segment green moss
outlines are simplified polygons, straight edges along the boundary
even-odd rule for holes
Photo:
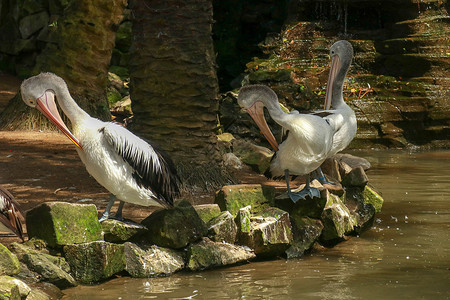
[[[381,212],[381,210],[384,200],[381,196],[381,195],[377,193],[374,189],[369,186],[366,186],[363,192],[364,202],[373,205],[376,211],[377,212]]]
[[[14,254],[9,251],[7,247],[2,244],[0,244],[0,275],[14,275],[19,273],[20,271],[20,266],[18,258]]]

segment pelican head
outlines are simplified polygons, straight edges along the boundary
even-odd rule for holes
[[[41,73],[40,75],[34,76],[23,81],[21,85],[21,90],[22,100],[29,106],[37,109],[43,114],[63,132],[78,148],[83,149],[78,140],[70,131],[64,123],[59,113],[55,102],[56,90],[58,90],[62,87],[67,89],[67,86],[63,79],[51,73]]]
[[[264,107],[267,107],[269,110],[279,108],[278,98],[274,91],[267,86],[259,85],[248,85],[250,86],[245,86],[240,89],[238,97],[238,103],[240,107],[246,110],[255,122],[260,129],[262,133],[268,141],[273,148],[277,151],[278,149],[278,144],[269,127],[264,117]]]
[[[334,87],[336,85],[336,92],[340,92],[342,89],[343,83],[347,72],[350,66],[353,55],[353,49],[351,45],[347,40],[341,40],[334,43],[330,48],[331,66],[328,79],[325,104],[325,109],[330,109],[332,100],[339,95],[333,93]]]

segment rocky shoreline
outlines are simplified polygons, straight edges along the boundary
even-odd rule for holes
[[[321,193],[321,197],[293,203],[287,196],[271,186],[256,184],[245,184],[225,186],[217,191],[214,204],[191,205],[187,200],[178,201],[173,209],[155,211],[139,224],[129,221],[108,220],[99,224],[97,217],[97,208],[92,204],[75,204],[63,202],[46,202],[28,211],[26,221],[30,240],[24,243],[12,243],[8,248],[0,244],[0,296],[9,299],[52,299],[61,297],[61,290],[81,284],[95,284],[106,280],[117,274],[121,276],[142,277],[167,276],[179,271],[197,271],[236,264],[242,264],[261,259],[291,259],[301,257],[308,251],[331,247],[370,228],[377,212],[381,210],[383,199],[369,184],[365,171],[370,165],[363,159],[347,155],[339,155],[323,164],[323,170],[338,184],[326,188],[315,182]]]

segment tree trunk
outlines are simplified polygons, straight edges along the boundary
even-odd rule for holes
[[[104,120],[110,119],[110,114],[106,94],[108,68],[115,40],[115,33],[122,18],[127,0],[83,0],[81,1],[72,1],[63,11],[61,17],[42,30],[50,30],[46,46],[37,57],[35,65],[30,75],[35,75],[41,72],[52,72],[62,77],[67,83],[72,97],[90,114]],[[20,95],[16,95],[10,102],[7,107],[0,116],[0,127],[11,129],[28,129],[47,127],[49,123],[35,111],[31,112],[22,101]]]
[[[185,186],[191,190],[197,187],[204,189],[215,188],[229,181],[229,177],[221,166],[221,158],[218,150],[216,137],[218,102],[218,84],[215,67],[215,56],[211,34],[212,26],[212,0],[137,0],[131,2],[133,20],[133,40],[130,67],[131,94],[134,117],[133,129],[143,136],[150,139],[170,153],[176,163]]]

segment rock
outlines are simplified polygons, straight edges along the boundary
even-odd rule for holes
[[[19,243],[15,242],[9,245],[9,249],[16,255],[19,260],[23,260],[23,256],[26,254],[31,253],[37,253],[41,252],[42,253],[49,254],[45,241],[38,239],[34,239],[34,238],[24,243]]]
[[[337,182],[341,182],[342,180],[341,175],[339,171],[339,164],[337,160],[333,158],[328,158],[322,163],[321,168],[324,174],[328,175],[330,177],[330,181]]]
[[[363,191],[364,202],[370,204],[374,207],[376,212],[381,212],[381,210],[384,200],[380,194],[374,190],[374,188],[368,185],[366,185]]]
[[[346,206],[349,210],[352,215],[355,216],[356,222],[354,229],[355,233],[358,234],[368,229],[372,226],[375,216],[375,209],[373,205],[368,203],[365,203],[363,195],[360,188],[348,188],[347,191],[345,203]]]
[[[288,212],[293,216],[300,217],[320,218],[327,202],[328,190],[321,190],[321,198],[313,198],[307,197],[306,199],[297,201]]]
[[[334,155],[334,159],[335,159],[339,162],[343,162],[350,166],[353,169],[357,167],[361,167],[365,170],[366,170],[370,169],[371,165],[369,161],[363,158],[355,156],[350,154],[345,154],[339,153]]]
[[[339,164],[339,172],[341,176],[341,178],[345,177],[346,175],[352,171],[352,167],[351,167],[346,163],[342,161],[340,161]]]
[[[132,243],[128,242],[124,244],[125,262],[125,270],[133,277],[143,277],[166,276],[171,274],[184,268],[185,265],[183,257],[176,251],[166,248],[159,247],[154,245],[149,247],[141,247]]]
[[[19,29],[22,39],[28,39],[32,34],[45,27],[48,25],[49,17],[48,13],[45,11],[41,11],[41,12],[23,17],[20,21],[19,24]]]
[[[238,234],[242,233],[246,233],[246,234],[250,233],[251,227],[251,220],[250,222],[251,214],[251,207],[250,205],[243,208],[239,209],[235,219],[235,223],[237,224],[237,232]]]
[[[264,257],[271,257],[284,254],[283,253],[289,246],[293,238],[291,225],[288,213],[280,209],[272,207],[261,212],[258,216],[250,218],[250,231],[246,232],[240,231],[238,235],[238,240],[239,244],[247,246],[254,250],[256,255]]]
[[[193,271],[234,264],[247,261],[256,257],[255,255],[250,249],[243,247],[226,243],[212,241],[207,238],[203,238],[199,243],[191,245],[188,249],[187,268]]]
[[[228,185],[221,188],[216,194],[215,199],[215,203],[217,203],[222,211],[229,211],[231,214],[236,215],[240,208],[250,205],[253,213],[257,213],[269,207],[271,202],[272,204],[274,197],[274,189],[270,187],[264,186],[257,184],[243,184],[241,185]]]
[[[117,114],[117,113],[125,115],[129,115],[133,114],[131,104],[131,99],[129,95],[122,98],[120,98],[120,100],[114,103],[114,102],[110,102],[112,105],[111,111]],[[115,95],[111,94],[112,95],[107,94],[108,96],[108,100],[111,99],[111,101],[114,101],[118,99],[113,99]]]
[[[102,227],[98,221],[97,210],[94,204],[75,204],[63,202],[46,202],[34,208],[27,212],[26,219],[28,234],[30,238],[36,237],[43,240],[51,247],[63,246],[69,244],[84,243],[99,240],[103,240],[102,231]]]
[[[232,214],[230,212],[226,211],[220,215],[213,219],[208,222],[208,235],[210,239],[216,242],[224,242],[232,244],[235,242],[236,238],[237,231],[237,227]]]
[[[13,283],[7,282],[1,282],[0,280],[0,299],[11,300],[20,300],[21,298],[19,291],[19,289],[17,285]]]
[[[26,299],[27,300],[46,300],[55,299],[53,298],[52,298],[48,295],[42,291],[36,288],[34,289],[32,289]],[[58,297],[57,299],[59,299]]]
[[[290,247],[286,250],[286,254],[288,259],[302,257],[306,251],[312,248],[315,242],[321,234],[323,229],[323,225],[320,220],[307,217],[295,217],[291,216],[291,220],[293,235],[293,240]]]
[[[363,167],[359,166],[354,168],[353,168],[351,172],[346,175],[342,180],[342,185],[346,187],[353,187],[357,186],[360,187],[364,187],[368,182],[368,178],[364,171]]]
[[[141,222],[144,225],[148,228],[148,232],[144,236],[146,240],[159,246],[176,249],[182,248],[193,242],[197,241],[207,234],[207,229],[206,225],[189,202],[187,201],[180,201],[171,209],[160,210],[153,213]]]
[[[243,168],[243,164],[241,160],[233,153],[226,153],[222,155],[224,166],[231,168],[240,170],[241,169]]]
[[[0,275],[14,275],[19,273],[20,271],[20,264],[18,258],[14,254],[10,252],[7,247],[0,243]]]
[[[100,223],[103,229],[104,235],[104,240],[108,242],[118,243],[122,243],[131,239],[139,236],[149,230],[141,224],[136,223],[129,221],[120,221],[112,219],[108,219]]]
[[[35,283],[31,286],[30,287],[32,288],[30,293],[27,299],[45,300],[46,299],[61,299],[64,295],[63,293],[59,288],[52,284],[47,282],[38,282],[40,283]]]
[[[3,283],[7,283],[14,284],[18,287],[19,293],[21,298],[24,299],[30,294],[31,290],[31,289],[27,284],[20,280],[13,277],[7,276],[0,276],[0,285]],[[0,299],[2,299],[1,297],[0,295]]]
[[[218,135],[217,134],[217,138],[219,142],[229,142],[229,143],[233,141],[234,140],[235,140],[234,136],[230,133],[223,133]]]
[[[328,246],[332,246],[341,241],[345,239],[345,235],[352,232],[356,224],[357,224],[355,216],[352,215],[349,210],[344,204],[339,197],[333,194],[327,192],[327,202],[324,210],[321,217],[322,222],[324,227],[322,233],[320,237],[320,241],[323,245]]]
[[[256,145],[246,141],[240,140],[233,140],[233,153],[244,163],[252,167],[256,172],[263,173],[267,170],[270,165],[271,159],[273,155],[273,152],[267,148]]]
[[[70,268],[64,258],[60,257],[55,257],[48,254],[42,253],[28,253],[23,256],[23,261],[31,271],[33,271],[41,275],[43,281],[47,281],[55,285],[59,288],[65,288],[72,287],[77,285],[75,279],[69,274]]]
[[[88,243],[67,245],[63,248],[66,259],[70,266],[72,273],[76,279],[85,284],[89,284],[101,281],[106,279],[117,273],[121,272],[125,267],[124,244],[117,244],[101,241],[96,241]]]
[[[220,207],[216,204],[203,204],[199,205],[195,205],[193,206],[196,211],[202,220],[206,223],[207,223],[212,219],[220,215],[221,213]]]

